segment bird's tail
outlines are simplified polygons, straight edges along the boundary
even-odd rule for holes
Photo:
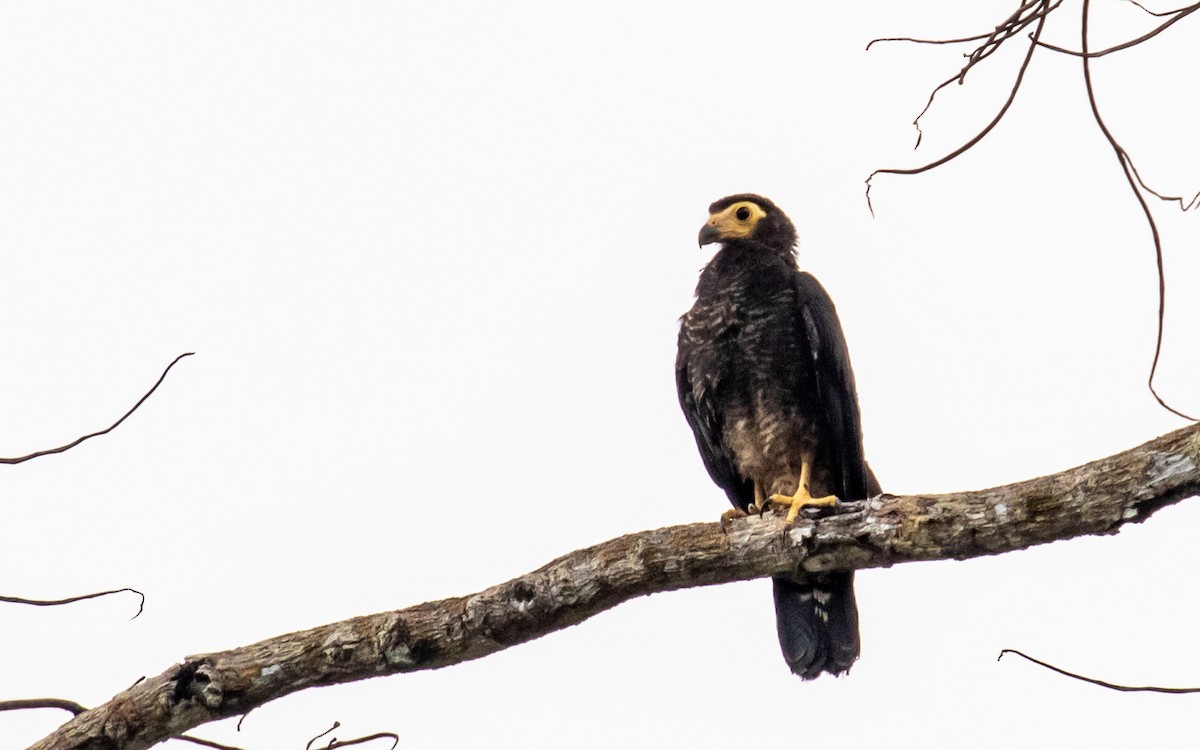
[[[778,634],[781,649],[791,671],[805,679],[812,679],[824,672],[836,675],[847,672],[860,653],[857,609],[853,587],[853,572],[812,575],[800,579],[781,576],[773,578]]]

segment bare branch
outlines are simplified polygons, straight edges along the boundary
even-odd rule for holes
[[[398,746],[399,737],[396,733],[382,732],[347,740],[341,741],[336,738],[331,738],[328,743],[317,750],[335,750],[339,748],[370,742],[381,739],[389,739],[393,740],[392,750]],[[312,746],[316,741],[338,729],[341,725],[339,721],[335,721],[329,729],[313,737],[306,745],[305,750],[312,750]]]
[[[314,742],[336,730],[336,729],[340,727],[340,721],[335,720],[332,726],[327,730],[313,737],[305,746],[305,750],[312,750],[312,746]]]
[[[1161,201],[1169,203],[1172,202],[1176,203],[1181,212],[1187,212],[1200,205],[1200,191],[1190,200],[1185,203],[1184,197],[1180,196],[1168,196],[1162,194],[1147,184],[1140,174],[1132,160],[1128,160],[1128,165],[1141,188],[1157,198]]]
[[[21,699],[0,701],[0,712],[9,711],[49,708],[64,710],[76,715],[88,710],[83,706],[73,701],[53,698],[45,698],[41,699]]]
[[[1167,404],[1154,387],[1154,381],[1162,350],[1165,314],[1165,274],[1162,244],[1157,225],[1149,206],[1139,187],[1140,179],[1136,174],[1131,157],[1110,132],[1099,110],[1092,82],[1088,41],[1088,28],[1090,0],[1083,0],[1081,15],[1081,39],[1083,76],[1088,100],[1094,119],[1118,160],[1124,175],[1140,206],[1151,231],[1157,266],[1159,299],[1157,329],[1154,355],[1147,381],[1147,386],[1154,398],[1163,408],[1180,417],[1193,421],[1197,420]]]
[[[201,746],[211,748],[215,750],[244,750],[235,746],[226,745],[212,741],[188,735],[178,735],[169,739],[182,741]]]
[[[1125,452],[1062,473],[986,490],[939,495],[885,496],[845,504],[836,515],[801,518],[789,529],[781,514],[735,519],[724,532],[718,522],[684,525],[631,534],[568,554],[535,571],[473,594],[345,620],[218,653],[196,655],[120,693],[105,705],[81,714],[33,746],[31,750],[77,750],[100,747],[141,750],[205,722],[235,716],[299,690],[393,674],[440,668],[485,656],[575,624],[630,599],[654,593],[764,577],[784,572],[867,569],[920,560],[960,559],[997,554],[1075,536],[1115,533],[1125,523],[1142,522],[1162,507],[1200,493],[1200,425],[1192,425]]]
[[[970,36],[950,39],[930,39],[906,37],[899,37],[877,38],[870,41],[865,47],[865,51],[870,51],[871,47],[877,43],[890,42],[902,42],[919,44],[938,45],[948,45],[982,40],[990,38],[994,32]]]
[[[1157,12],[1151,10],[1141,3],[1136,0],[1126,0],[1151,16],[1161,17],[1178,13],[1179,13],[1193,6],[1185,6],[1174,10]]]
[[[382,739],[388,739],[392,740],[391,750],[395,750],[399,742],[399,737],[396,733],[382,732],[349,740],[341,741],[334,739],[321,750],[335,750],[338,748],[370,742]]]
[[[1144,35],[1112,47],[1096,52],[1087,53],[1074,51],[1044,42],[1036,42],[1041,46],[1060,53],[1080,57],[1086,55],[1091,58],[1096,58],[1137,46],[1161,33],[1178,21],[1200,9],[1200,3],[1167,13],[1158,14],[1152,13],[1152,15],[1163,15],[1178,14],[1172,18]],[[1134,2],[1139,7],[1146,10],[1143,6]]]
[[[919,148],[923,138],[920,122],[932,106],[937,95],[943,88],[956,81],[962,85],[969,70],[998,50],[1005,42],[1035,21],[1040,22],[1036,35],[1040,37],[1041,23],[1047,15],[1061,4],[1061,0],[1046,2],[1042,0],[1026,0],[1008,18],[989,33],[953,39],[884,38],[872,40],[866,47],[868,51],[875,42],[902,41],[920,44],[945,45],[982,40],[982,44],[966,55],[968,61],[958,73],[936,86],[929,96],[925,106],[912,123],[918,134],[914,149]],[[869,205],[870,179],[868,178],[868,201]]]
[[[138,611],[129,619],[135,619],[142,614],[144,608],[145,596],[142,592],[132,588],[123,588],[52,600],[42,600],[5,596],[0,596],[0,602],[30,605],[35,606],[58,606],[124,592],[136,593],[140,597]]]
[[[170,370],[183,358],[194,355],[194,352],[187,352],[176,357],[166,368],[151,389],[145,393],[131,409],[110,426],[102,430],[81,437],[65,445],[50,449],[38,451],[24,456],[13,458],[0,457],[0,464],[17,464],[46,455],[61,453],[71,449],[91,438],[104,435],[115,429],[137,410],[157,389],[165,379]]]
[[[967,151],[988,135],[1003,118],[1015,99],[1040,38],[1047,15],[1061,4],[1061,0],[1052,3],[1047,0],[1039,0],[1039,11],[1026,20],[1022,27],[1036,18],[1037,25],[1007,100],[997,114],[979,133],[957,149],[934,161],[917,168],[905,169],[876,169],[866,180],[866,196],[869,210],[874,214],[870,195],[873,179],[880,174],[914,175],[933,169],[950,161]],[[972,65],[989,55],[1011,36],[1011,33],[998,40],[989,48],[990,41],[982,45],[972,53],[971,60],[962,70],[957,78],[960,82]],[[936,87],[925,108],[914,123],[920,133],[918,122],[931,105],[936,92],[955,79],[950,79]],[[1025,3],[1018,12],[1022,12],[1030,3]]]
[[[1150,692],[1172,694],[1179,694],[1200,693],[1200,688],[1175,688],[1151,686],[1125,686],[1073,673],[1037,659],[1014,649],[1003,649],[997,657],[998,662],[1005,654],[1012,653],[1038,665],[1067,677],[1117,691],[1126,692]]]

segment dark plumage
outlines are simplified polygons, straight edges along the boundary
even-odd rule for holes
[[[820,505],[829,494],[845,500],[862,499],[879,491],[864,459],[858,404],[847,349],[834,305],[816,278],[798,269],[795,252],[796,234],[790,219],[770,201],[754,194],[737,194],[713,203],[699,243],[721,242],[723,246],[701,273],[694,306],[681,320],[676,371],[680,402],[710,476],[740,512],[758,511],[771,495],[797,495],[804,462],[809,463],[808,489]],[[789,668],[804,678],[847,672],[860,653],[853,573],[801,574],[796,575],[775,577],[774,586],[779,641]]]

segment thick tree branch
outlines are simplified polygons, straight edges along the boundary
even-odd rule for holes
[[[569,626],[630,599],[652,593],[763,577],[798,568],[809,571],[886,567],[908,561],[969,558],[1006,552],[1076,536],[1114,533],[1125,523],[1143,521],[1158,509],[1200,492],[1200,426],[1191,426],[1136,448],[1062,473],[986,490],[938,495],[884,496],[845,505],[837,515],[801,519],[789,530],[778,515],[736,520],[725,533],[715,521],[635,533],[570,553],[533,572],[475,594],[342,621],[223,652],[193,656],[155,677],[139,682],[100,707],[82,713],[33,746],[33,750],[141,750],[207,721],[235,716],[298,690],[397,673],[438,668],[476,659]]]

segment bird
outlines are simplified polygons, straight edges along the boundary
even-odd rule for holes
[[[772,505],[786,505],[789,526],[804,506],[826,506],[879,495],[880,487],[865,460],[857,392],[844,335],[832,300],[816,278],[798,267],[796,228],[782,210],[763,196],[748,193],[728,196],[712,203],[698,239],[701,247],[716,242],[722,245],[700,273],[693,307],[681,318],[676,366],[679,402],[710,477],[726,494],[733,507],[721,517],[723,528],[731,518],[765,511]],[[861,654],[853,572],[801,573],[773,576],[778,639],[788,668],[803,679],[846,673]]]

